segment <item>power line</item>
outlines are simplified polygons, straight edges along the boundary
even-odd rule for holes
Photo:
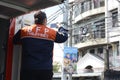
[[[48,19],[48,24],[49,24],[56,19],[59,15],[63,14],[62,10],[60,9],[58,10],[54,13],[49,16]]]

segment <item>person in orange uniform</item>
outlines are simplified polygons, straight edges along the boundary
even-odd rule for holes
[[[16,44],[21,44],[22,46],[22,56],[21,69],[20,80],[52,80],[53,74],[53,67],[52,62],[53,64],[52,58],[53,60],[53,52],[54,42],[59,43],[64,43],[68,38],[68,30],[67,30],[62,27],[59,28],[58,31],[56,31],[46,26],[47,22],[46,12],[39,11],[34,14],[35,24],[31,26],[28,26],[24,27],[17,32],[14,36],[13,39],[13,43]]]

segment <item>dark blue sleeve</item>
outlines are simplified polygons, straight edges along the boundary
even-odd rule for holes
[[[65,42],[68,38],[68,30],[63,28],[64,27],[60,27],[58,30],[58,33],[57,31],[55,42],[57,43],[61,43]]]
[[[13,39],[13,43],[16,44],[20,44],[21,42],[21,30],[20,30],[14,35]]]

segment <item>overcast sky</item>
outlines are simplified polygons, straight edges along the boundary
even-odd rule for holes
[[[59,5],[51,7],[41,10],[44,11],[47,15],[48,21],[51,16],[56,16],[54,15],[58,13],[55,12],[59,10],[63,8],[61,8],[62,6],[63,5]],[[63,20],[63,15],[62,14],[58,14],[56,19],[51,22],[51,23],[62,22]],[[62,10],[61,11],[62,13]]]
[[[63,43],[61,44],[55,43],[54,46],[54,52],[53,61],[57,61],[61,63],[62,63],[63,58],[63,54],[64,44]],[[43,11],[47,14],[48,20],[51,15],[53,15],[54,16],[57,10],[58,11],[60,8],[61,10],[61,5],[57,5],[59,6],[50,7],[46,9],[42,10]],[[63,15],[58,15],[56,19],[50,23],[62,22],[63,20]]]

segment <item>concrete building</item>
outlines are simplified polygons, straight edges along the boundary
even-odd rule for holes
[[[120,25],[119,20],[120,14],[119,10],[120,4],[118,0],[73,0],[75,1],[71,0],[73,1],[69,4],[73,6],[72,7],[69,12],[72,11],[72,20],[71,18],[72,24],[72,38],[70,38],[72,42],[72,46],[77,47],[79,51],[79,60],[77,64],[77,73],[80,74],[82,73],[85,74],[84,70],[87,66],[91,65],[94,70],[93,74],[94,73],[97,71],[97,72],[102,73],[103,71],[106,66],[104,61],[104,66],[99,66],[95,67],[95,65],[98,65],[99,61],[96,60],[92,62],[91,61],[89,65],[85,65],[87,64],[87,60],[86,63],[84,57],[85,59],[86,54],[89,54],[98,56],[104,60],[105,62],[106,58],[109,58],[109,65],[108,63],[110,69],[116,70],[120,70]],[[107,56],[105,56],[107,53],[108,50],[109,55]],[[84,66],[84,68],[81,68],[81,66]],[[98,69],[102,69],[103,70],[98,70]],[[97,63],[95,64],[92,63]],[[89,59],[88,57],[87,59]],[[82,71],[83,69],[83,73]],[[71,14],[70,15],[71,17]],[[81,61],[82,60],[84,61]],[[92,76],[92,73],[91,74]]]

